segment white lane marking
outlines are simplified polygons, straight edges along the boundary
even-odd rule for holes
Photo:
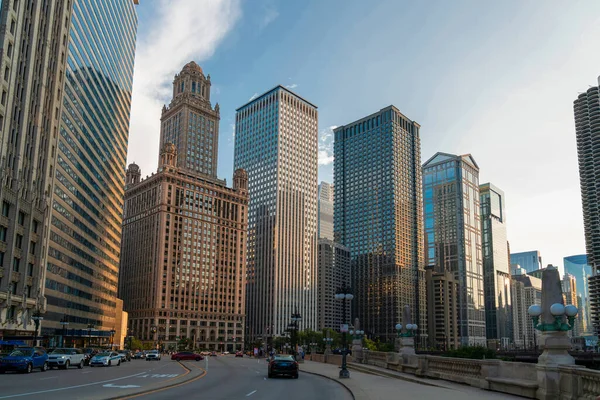
[[[42,380],[55,379],[59,377],[48,377],[47,378],[43,378],[39,379]]]
[[[16,394],[12,395],[4,396],[0,396],[0,399],[4,399],[11,398],[27,396],[38,394],[54,392],[72,389],[90,386],[112,382],[129,378],[137,376],[147,372],[141,372],[141,373],[113,379],[85,384],[67,387],[52,389],[34,392]]]
[[[267,378],[266,377],[262,379],[264,379],[266,382]]]
[[[113,388],[137,388],[141,386],[135,385],[120,385],[106,384],[102,386],[104,387]]]
[[[255,390],[251,392],[246,395],[246,397],[248,397],[252,395],[258,391],[256,390]]]
[[[82,374],[86,374],[94,372],[92,371],[85,371],[87,372],[82,372]]]
[[[260,372],[258,371],[254,371],[258,374],[260,374]]]

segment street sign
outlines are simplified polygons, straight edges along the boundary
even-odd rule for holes
[[[348,324],[341,324],[340,327],[340,332],[345,333],[349,332],[348,331]]]

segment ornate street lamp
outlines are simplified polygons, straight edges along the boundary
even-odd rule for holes
[[[299,323],[302,319],[300,314],[296,307],[296,309],[295,313],[292,313],[291,318],[291,322],[288,326],[289,331],[290,329],[291,335],[291,352],[294,357],[296,357],[296,340],[299,328]]]
[[[353,339],[356,340],[361,340],[363,337],[365,332],[363,331],[365,330],[350,330],[349,332]]]
[[[561,331],[568,331],[573,329],[575,325],[575,318],[578,313],[577,307],[573,305],[569,305],[565,306],[559,303],[551,304],[550,312],[555,319],[552,323],[540,323],[539,320],[542,313],[542,307],[539,305],[533,305],[529,307],[528,312],[533,320],[534,325],[534,329],[544,332]],[[567,323],[563,322],[563,317],[567,317]]]
[[[399,323],[395,325],[395,328],[397,332],[397,336],[400,338],[401,337],[413,337],[418,327],[416,324],[407,324],[405,328],[407,332],[403,333],[402,332],[403,325]]]
[[[37,339],[39,328],[40,322],[44,319],[41,315],[39,308],[35,310],[35,312],[31,319],[34,321],[35,329],[34,333],[33,346],[37,346]]]
[[[90,324],[87,325],[88,335],[88,347],[91,347],[91,332],[94,328],[94,325],[90,323]]]
[[[335,299],[340,300],[342,303],[343,311],[342,324],[345,325],[346,319],[346,301],[351,301],[354,297],[349,288],[345,287],[341,287],[335,295]],[[343,334],[342,364],[341,369],[339,374],[339,378],[349,378],[350,374],[347,368],[347,329],[344,329]]]
[[[116,332],[114,328],[110,330],[111,340],[111,350],[113,350],[114,344],[114,336]]]
[[[127,329],[127,332],[129,344],[129,349],[131,352],[132,348],[133,331],[133,329]]]
[[[153,324],[153,325],[150,326],[150,331],[152,335],[152,339],[154,344],[154,348],[157,348],[158,346],[158,344],[156,342],[156,338],[157,326]]]
[[[66,331],[67,327],[69,324],[66,314],[60,321],[63,331],[61,347],[65,347],[65,343]]]

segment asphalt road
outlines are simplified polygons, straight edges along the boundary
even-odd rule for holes
[[[30,374],[7,373],[0,376],[0,399],[33,399],[54,400],[77,399],[85,400],[126,399],[152,400],[165,399],[202,398],[208,400],[238,399],[243,400],[352,400],[350,393],[338,383],[328,379],[302,372],[301,363],[299,380],[285,377],[272,379],[267,378],[267,365],[265,359],[238,358],[230,356],[207,357],[207,360],[198,362],[192,361],[179,363],[164,357],[161,362],[138,360],[124,363],[119,366],[61,370],[52,370],[44,372],[36,370]]]
[[[209,357],[207,372],[205,376],[189,383],[159,392],[143,395],[135,398],[142,400],[150,400],[185,399],[200,398],[208,400],[308,400],[353,400],[351,394],[342,386],[338,383],[329,379],[302,372],[302,364],[300,364],[300,373],[298,379],[283,377],[271,379],[267,378],[267,365],[264,359],[258,360],[250,358],[236,358],[232,356]]]
[[[179,363],[164,358],[160,361],[133,360],[123,363],[119,366],[103,367],[85,367],[81,369],[73,367],[68,370],[59,370],[55,369],[44,372],[35,369],[31,374],[7,373],[0,375],[0,399],[36,399],[53,400],[78,399],[95,400],[112,398],[138,391],[151,389],[155,387],[168,385],[179,379],[185,379],[190,372]]]

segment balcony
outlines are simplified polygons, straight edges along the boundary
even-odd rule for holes
[[[26,279],[26,286],[32,286],[33,282],[33,277],[29,276],[27,276]]]
[[[11,277],[11,281],[14,282],[19,282],[21,279],[21,273],[19,272],[14,272],[13,270]]]

